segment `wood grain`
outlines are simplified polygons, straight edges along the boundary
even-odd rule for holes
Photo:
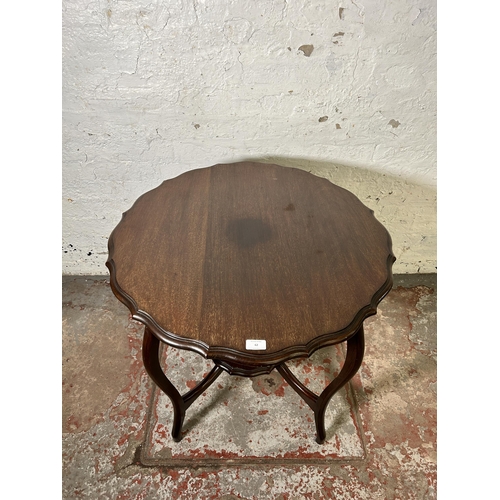
[[[344,340],[355,333],[365,318],[376,312],[376,306],[392,286],[391,268],[394,260],[389,234],[368,209],[351,193],[324,179],[298,169],[250,162],[242,162],[189,171],[162,184],[139,198],[110,236],[108,265],[113,291],[152,332],[167,343],[199,352],[205,356],[243,365],[278,363],[290,358],[308,354],[319,347]],[[245,339],[261,339],[267,342],[266,351],[246,351]]]

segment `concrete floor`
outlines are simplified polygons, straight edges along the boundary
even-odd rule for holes
[[[436,499],[436,275],[396,275],[394,288],[382,302],[377,315],[365,320],[366,350],[363,365],[351,382],[332,398],[326,415],[327,443],[316,445],[312,412],[277,373],[250,379],[223,374],[187,412],[182,442],[174,443],[169,435],[172,418],[170,400],[153,386],[143,367],[141,357],[142,326],[131,319],[128,311],[113,295],[105,277],[63,277],[63,499],[280,499]],[[320,391],[337,372],[344,356],[343,345],[318,350],[310,359],[289,363],[290,369],[313,390]],[[165,348],[162,360],[174,384],[184,393],[209,370],[211,363],[189,352]]]

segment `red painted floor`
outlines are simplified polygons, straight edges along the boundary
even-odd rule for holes
[[[363,365],[352,381],[331,399],[326,418],[327,442],[317,445],[312,412],[276,372],[252,379],[223,375],[188,409],[181,442],[175,443],[170,436],[172,420],[170,400],[153,386],[143,368],[141,357],[142,326],[131,319],[127,309],[115,299],[105,278],[63,278],[63,498],[120,499],[323,499],[436,499],[436,275],[395,276],[395,287],[383,301],[376,316],[365,321],[366,349]],[[342,345],[319,350],[308,360],[295,361],[288,366],[312,389],[318,391],[337,373],[345,353]],[[193,353],[165,348],[162,364],[179,390],[184,393],[210,369],[211,364]]]

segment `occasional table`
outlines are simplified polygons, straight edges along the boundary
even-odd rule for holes
[[[394,261],[390,235],[369,209],[350,192],[304,170],[254,162],[241,162],[191,170],[165,182],[141,196],[127,212],[110,236],[108,266],[112,291],[130,310],[134,319],[144,323],[143,362],[150,377],[171,400],[174,414],[172,438],[179,442],[186,410],[224,371],[232,375],[254,377],[277,370],[314,412],[317,443],[325,441],[325,410],[332,396],[354,376],[361,364],[364,352],[363,320],[374,314],[379,303],[392,287],[392,265]],[[287,367],[287,361],[296,358],[307,358],[317,349],[347,341],[346,359],[338,376],[318,395],[309,390]],[[211,372],[191,390],[181,395],[161,368],[159,354],[161,342],[176,348],[193,351],[214,362]]]

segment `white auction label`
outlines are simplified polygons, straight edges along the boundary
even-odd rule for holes
[[[249,350],[265,350],[266,348],[266,340],[248,340],[247,338],[246,343],[246,349]]]

